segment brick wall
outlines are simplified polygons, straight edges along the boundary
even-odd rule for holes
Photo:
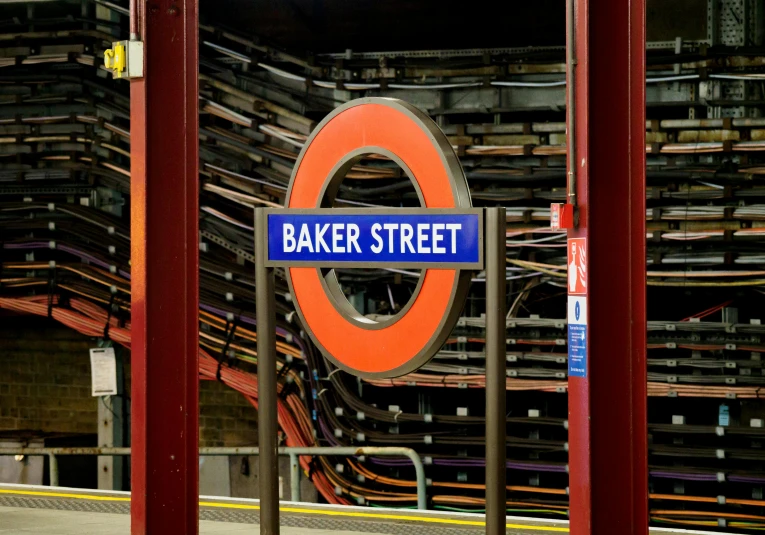
[[[35,327],[17,318],[5,317],[0,328],[0,430],[27,429],[71,433],[96,433],[97,400],[91,397],[90,386],[89,343],[87,339],[63,328],[50,328],[47,321],[37,321]]]
[[[0,431],[17,430],[31,430],[48,432],[96,434],[97,422],[97,398],[91,397],[89,348],[95,347],[95,341],[45,319],[6,316],[0,318]],[[238,393],[216,382],[202,381],[200,385],[200,446],[230,446],[257,445],[257,411]],[[129,393],[129,355],[125,352],[125,371],[126,387]]]
[[[242,395],[230,388],[215,381],[200,381],[200,445],[208,447],[257,445],[257,411]]]

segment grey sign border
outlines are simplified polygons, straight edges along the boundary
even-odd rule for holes
[[[311,209],[285,209],[269,208],[265,209],[267,222],[270,215],[274,214],[285,215],[291,214],[329,216],[348,215],[346,216],[363,215],[474,215],[478,217],[478,248],[479,256],[477,262],[397,262],[375,261],[304,261],[272,260],[267,257],[265,263],[266,267],[305,267],[328,268],[382,268],[411,269],[460,269],[479,270],[483,269],[483,255],[484,251],[483,236],[483,210],[479,208],[462,209],[422,208],[400,208],[358,209],[353,208]],[[269,251],[268,233],[266,228],[266,246]]]

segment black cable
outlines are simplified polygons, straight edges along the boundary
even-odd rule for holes
[[[54,261],[49,269],[48,296],[47,316],[50,320],[52,318],[52,314],[54,297],[57,287],[57,275],[55,262]]]
[[[103,338],[106,342],[110,340],[109,335],[110,321],[115,307],[116,290],[112,291],[107,308],[107,315],[103,333]]]

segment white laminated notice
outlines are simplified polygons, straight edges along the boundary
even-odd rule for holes
[[[91,370],[92,382],[92,396],[98,396],[115,395],[118,393],[117,388],[117,378],[116,359],[114,349],[110,347],[108,348],[94,348],[90,349]]]

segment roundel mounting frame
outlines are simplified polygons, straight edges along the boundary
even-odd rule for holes
[[[380,98],[364,98],[351,101],[335,109],[312,132],[296,160],[286,196],[285,207],[291,209],[332,208],[340,185],[348,170],[367,154],[380,154],[396,161],[406,173],[414,185],[423,208],[435,209],[452,208],[464,209],[472,207],[467,180],[455,152],[445,135],[430,117],[412,105],[396,99]],[[414,294],[405,308],[387,320],[377,321],[365,317],[356,311],[343,294],[334,271],[312,267],[286,267],[285,271],[291,294],[303,326],[322,353],[339,368],[363,378],[393,378],[415,371],[428,362],[447,340],[455,325],[465,302],[472,272],[464,269],[423,269]]]

